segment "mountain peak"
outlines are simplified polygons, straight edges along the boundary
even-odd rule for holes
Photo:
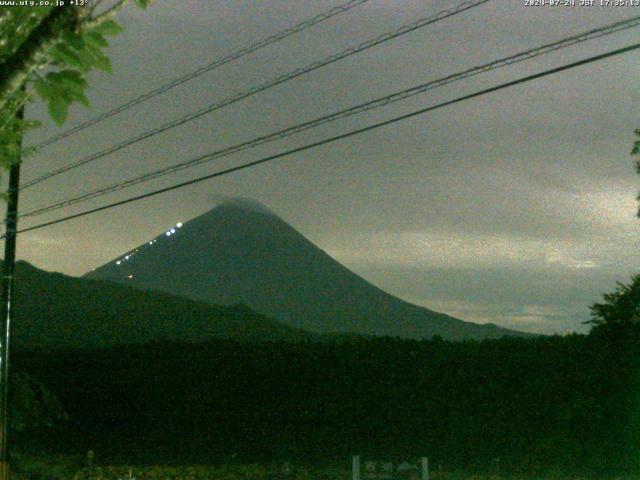
[[[493,326],[469,323],[408,303],[381,290],[342,265],[316,246],[269,209],[255,200],[242,198],[217,198],[219,204],[208,212],[171,229],[150,242],[91,272],[86,276],[123,283],[147,290],[161,291],[213,304],[229,305],[242,303],[259,312],[291,326],[318,333],[337,332],[355,332],[360,334],[400,336],[406,338],[428,338],[436,334],[448,339],[493,338],[516,333]]]
[[[219,211],[219,209],[228,209],[230,208],[243,210],[266,215],[277,216],[273,211],[261,203],[254,199],[243,197],[225,197],[211,212]]]

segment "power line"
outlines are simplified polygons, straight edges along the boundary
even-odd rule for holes
[[[346,109],[324,116],[205,155],[135,177],[49,205],[33,209],[22,214],[20,218],[36,216],[130,187],[172,173],[252,148],[299,133],[318,126],[393,103],[444,85],[539,56],[589,40],[607,35],[640,25],[640,15],[626,20],[620,21],[538,47],[453,74]]]
[[[153,129],[147,131],[70,164],[54,170],[24,184],[20,189],[23,190],[53,177],[89,163],[134,144],[196,119],[214,111],[250,97],[263,91],[294,79],[325,66],[331,64],[400,36],[489,2],[490,0],[468,0],[451,9],[444,10],[434,15],[422,18],[414,23],[403,26],[393,32],[387,33],[348,49],[287,73],[267,82],[210,105],[192,113]]]
[[[428,107],[405,114],[355,130],[273,155],[264,158],[226,169],[167,187],[95,208],[19,230],[17,233],[23,233],[35,230],[130,203],[171,191],[265,163],[287,156],[360,134],[432,111],[530,81],[608,58],[635,50],[640,49],[640,42],[629,46],[541,72],[504,83]]]
[[[129,101],[50,138],[32,147],[38,150],[50,145],[123,112],[135,106],[196,78],[206,73],[254,52],[338,15],[346,12],[371,0],[351,0],[346,3],[310,18],[294,26],[281,31],[262,40],[245,47],[175,79],[159,87],[149,91]]]

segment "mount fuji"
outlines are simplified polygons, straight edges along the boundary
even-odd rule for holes
[[[261,313],[290,326],[318,333],[350,333],[418,339],[430,338],[437,335],[450,340],[497,338],[506,335],[524,336],[529,334],[501,328],[496,325],[471,323],[406,302],[378,288],[342,265],[265,207],[242,199],[226,202],[183,224],[178,224],[169,230],[85,275],[90,278],[114,281],[145,290],[159,291],[213,304],[233,305],[244,304]]]

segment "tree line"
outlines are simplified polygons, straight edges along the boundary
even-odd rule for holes
[[[368,457],[410,458],[428,455],[436,468],[488,471],[499,462],[501,469],[537,473],[553,470],[586,473],[638,471],[637,441],[640,433],[639,329],[601,328],[591,334],[457,343],[440,340],[414,341],[390,338],[356,338],[326,342],[317,341],[253,343],[215,341],[199,344],[162,343],[114,348],[99,351],[17,352],[13,359],[17,368],[27,370],[51,389],[70,418],[37,437],[29,435],[29,446],[39,437],[43,450],[95,450],[104,461],[132,463],[210,463],[230,461],[265,462],[288,460],[309,464],[344,462],[355,452]]]

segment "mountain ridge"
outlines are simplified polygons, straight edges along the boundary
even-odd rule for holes
[[[243,305],[217,306],[162,292],[147,292],[124,285],[98,280],[73,277],[59,273],[41,270],[24,261],[19,261],[16,266],[15,317],[12,323],[12,343],[19,348],[97,348],[160,341],[201,342],[210,339],[228,339],[245,341],[283,340],[296,341],[308,338],[307,333],[265,317]]]
[[[437,335],[453,340],[496,338],[506,335],[527,336],[523,333],[488,324],[483,325],[465,321],[412,304],[383,291],[338,262],[314,244],[266,207],[253,207],[245,201],[228,201],[183,224],[179,224],[121,257],[87,273],[85,277],[126,283],[145,290],[162,291],[214,304],[245,303],[251,308],[288,325],[316,333],[343,332],[420,339]]]

